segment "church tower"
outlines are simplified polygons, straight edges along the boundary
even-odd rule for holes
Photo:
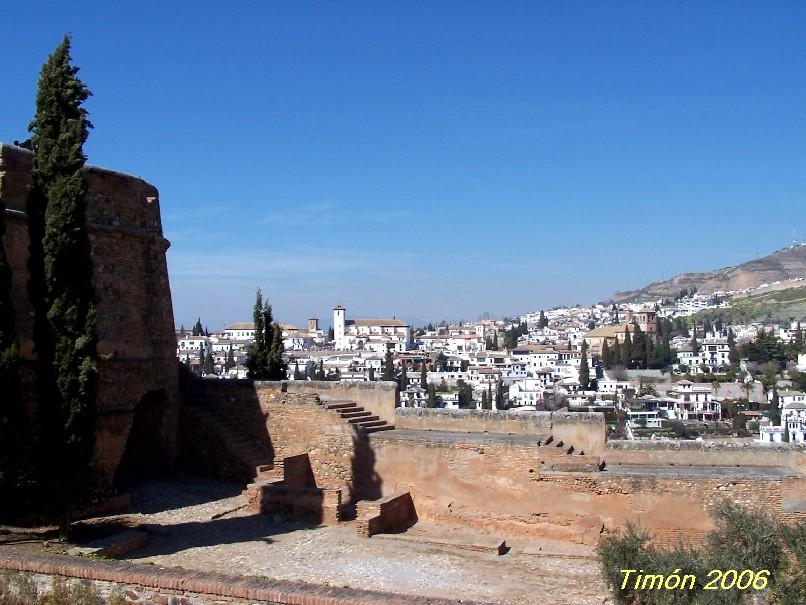
[[[333,309],[333,322],[335,349],[342,349],[345,335],[345,308],[340,305]]]

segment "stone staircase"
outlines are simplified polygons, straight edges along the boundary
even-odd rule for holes
[[[575,450],[574,446],[567,445],[561,441],[555,441],[552,435],[543,440],[538,442],[540,454],[541,471],[576,472],[597,472],[603,469],[603,462],[600,457],[587,455],[582,451]]]
[[[367,434],[382,431],[394,430],[394,425],[391,425],[370,412],[359,406],[354,401],[338,400],[327,400],[325,401],[320,401],[319,405],[325,409],[337,413],[344,420],[355,428],[359,434]]]

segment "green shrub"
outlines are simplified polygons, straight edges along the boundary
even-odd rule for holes
[[[709,581],[708,572],[712,570],[738,570],[769,571],[769,582],[763,592],[764,602],[773,605],[804,605],[806,601],[806,521],[793,526],[783,525],[768,514],[748,511],[726,501],[718,504],[714,511],[716,529],[709,533],[701,549],[682,545],[667,549],[652,546],[647,532],[631,524],[620,534],[603,538],[598,548],[604,579],[618,603],[629,605],[730,605],[746,603],[760,591],[732,589],[704,590],[704,585]],[[693,575],[697,580],[690,583],[692,589],[680,590],[652,589],[636,584],[638,574]],[[622,570],[635,570],[628,578]]]

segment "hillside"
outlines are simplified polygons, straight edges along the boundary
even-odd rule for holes
[[[736,298],[728,308],[722,309],[709,309],[696,314],[693,320],[700,322],[705,319],[713,320],[720,318],[727,323],[740,324],[772,320],[787,323],[793,320],[806,321],[806,286],[801,285],[791,288],[772,291],[765,289],[760,293]]]
[[[757,287],[761,284],[801,277],[806,277],[806,245],[801,245],[779,250],[763,258],[750,261],[734,266],[701,273],[684,273],[665,281],[652,283],[641,289],[615,293],[612,299],[617,302],[645,301],[663,298],[673,298],[682,290],[696,288],[698,292],[708,293],[716,291],[730,291]]]

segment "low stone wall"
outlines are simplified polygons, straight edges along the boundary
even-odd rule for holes
[[[117,561],[86,559],[72,556],[24,554],[7,547],[0,547],[0,570],[19,573],[34,581],[39,588],[46,591],[57,581],[88,581],[104,599],[114,594],[122,595],[128,603],[139,603],[145,605],[216,605],[222,603],[234,605],[456,605],[458,601],[412,596],[408,596],[338,587],[202,572]],[[475,605],[464,600],[464,605]]]
[[[396,382],[345,382],[323,381],[286,381],[283,388],[287,393],[316,394],[324,401],[335,400],[353,401],[363,408],[390,424],[394,424],[396,418],[395,409],[399,402],[399,396]]]
[[[607,442],[603,456],[608,465],[696,466],[774,467],[790,469],[800,475],[806,476],[806,446],[787,444],[763,444],[754,442],[730,440],[710,441],[669,440],[655,441],[636,441],[616,440]]]
[[[357,532],[359,536],[368,538],[375,534],[407,527],[417,521],[417,516],[410,493],[406,492],[385,497],[375,501],[362,501],[357,504]]]
[[[544,438],[550,435],[588,454],[599,455],[604,449],[606,438],[606,428],[603,413],[594,413],[558,411],[554,412],[527,412],[480,410],[412,408],[397,408],[394,424],[398,428],[424,430],[466,432],[484,432],[498,434],[531,435]]]
[[[457,433],[453,439],[423,439],[406,437],[404,430],[371,436],[370,442],[375,458],[375,467],[384,496],[410,491],[419,519],[476,527],[505,537],[520,536],[544,537],[584,544],[596,544],[602,532],[617,531],[631,520],[648,529],[658,541],[672,543],[679,537],[697,541],[714,526],[710,511],[724,498],[746,507],[767,511],[786,521],[806,519],[806,509],[798,508],[803,486],[778,472],[710,471],[681,470],[661,475],[648,468],[645,472],[547,472],[559,448],[531,445],[522,437],[490,436],[482,442],[469,439],[464,444]]]
[[[300,401],[320,399],[324,401],[337,400],[353,401],[368,411],[391,424],[395,422],[395,411],[399,398],[396,382],[345,382],[323,381],[262,381],[240,380],[196,380],[192,386],[193,396],[203,398],[211,398],[218,401],[241,402],[256,400],[268,401],[275,397],[277,393],[285,393],[289,396],[299,397]],[[287,402],[294,397],[286,397]]]
[[[341,489],[345,504],[353,501],[354,476],[358,471],[362,442],[354,427],[342,419],[337,412],[328,410],[317,404],[319,399],[315,392],[300,389],[289,393],[285,387],[291,382],[256,382],[244,380],[195,380],[186,397],[195,404],[184,406],[182,427],[183,459],[187,460],[186,469],[220,476],[234,464],[217,468],[228,461],[222,455],[223,449],[216,447],[216,436],[210,434],[201,423],[193,423],[193,415],[207,406],[214,406],[225,411],[226,424],[242,434],[267,441],[275,461],[304,452],[308,454],[316,486],[329,489]]]
[[[312,487],[300,487],[289,485],[276,481],[267,481],[251,485],[249,491],[250,507],[256,512],[269,515],[278,514],[285,515],[294,520],[298,520],[317,525],[336,525],[341,519],[341,490]]]

